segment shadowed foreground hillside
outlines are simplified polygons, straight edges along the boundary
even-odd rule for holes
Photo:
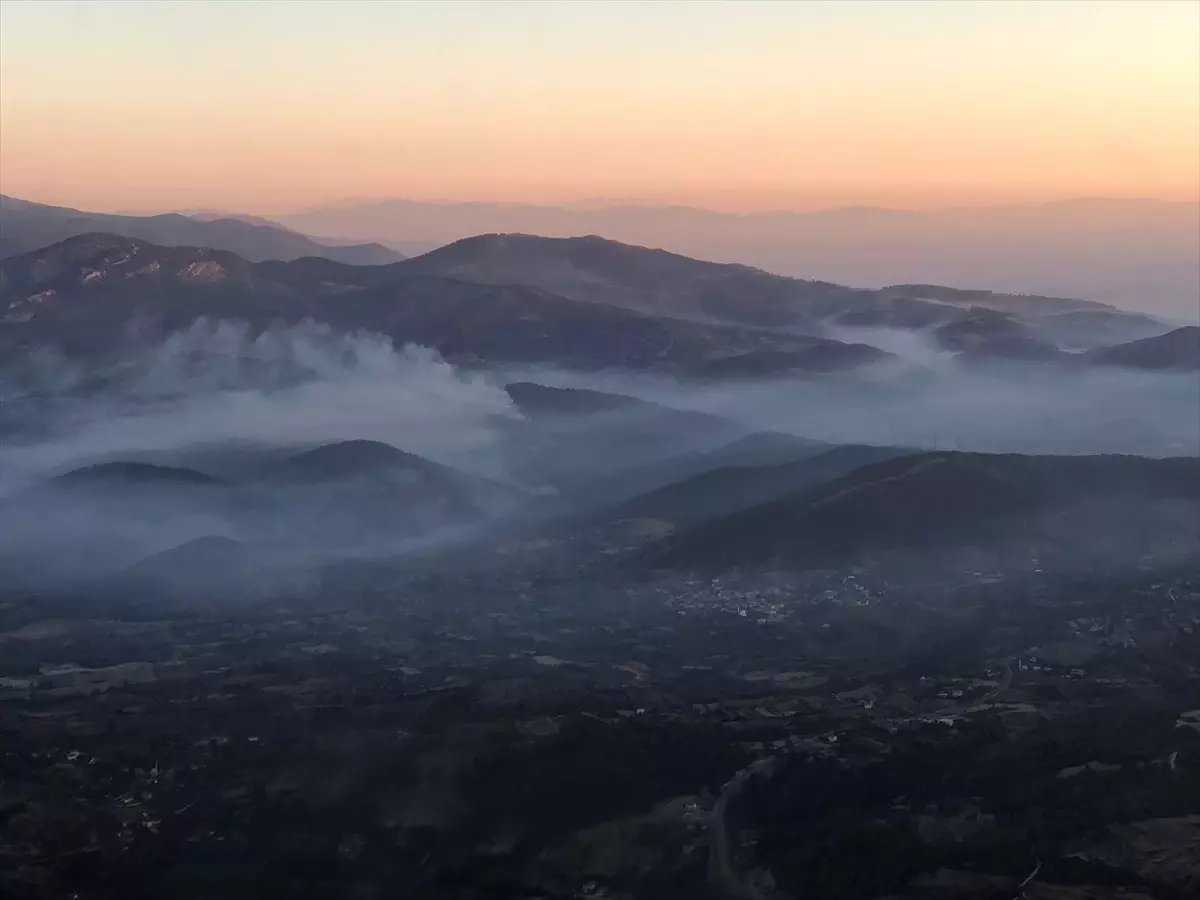
[[[994,544],[1015,540],[1033,547],[1043,542],[1061,553],[1084,552],[1125,536],[1131,549],[1138,540],[1169,535],[1178,528],[1179,551],[1197,550],[1200,536],[1186,527],[1200,511],[1200,458],[1152,459],[1119,456],[1051,457],[949,453],[908,455],[861,468],[810,491],[803,491],[684,532],[650,559],[657,565],[707,568],[765,565],[808,568],[835,562],[846,565],[874,553]]]

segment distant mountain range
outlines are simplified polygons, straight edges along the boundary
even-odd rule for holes
[[[395,262],[404,256],[377,243],[336,246],[322,244],[284,226],[251,217],[215,217],[206,214],[194,216],[172,213],[149,216],[106,214],[40,204],[0,195],[0,258],[17,255],[44,247],[80,234],[107,233],[169,246],[176,245],[206,247],[233,252],[249,260],[291,260],[310,256],[323,257],[350,264],[367,265]]]
[[[1035,205],[914,210],[850,207],[808,212],[781,211],[735,214],[683,206],[660,206],[618,201],[559,206],[521,204],[420,202],[396,198],[348,200],[269,218],[233,211],[194,209],[139,216],[91,213],[0,197],[0,258],[34,249],[83,232],[108,232],[164,245],[206,246],[229,250],[253,261],[320,256],[354,264],[385,264],[483,233],[576,237],[594,235],[628,244],[653,247],[695,258],[738,263],[799,278],[870,287],[901,284],[924,288],[940,285],[968,290],[980,284],[1010,295],[1082,297],[1195,325],[1200,317],[1200,203],[1126,199],[1082,199]],[[892,320],[911,317],[904,304],[897,304]],[[473,264],[493,270],[495,263],[477,259]]]
[[[436,348],[449,358],[467,362],[550,362],[576,368],[612,367],[657,368],[702,375],[709,365],[735,357],[768,370],[834,371],[888,358],[887,353],[874,347],[816,336],[745,327],[731,322],[695,322],[602,303],[579,301],[529,284],[486,284],[440,274],[428,261],[410,260],[386,266],[351,266],[324,259],[253,263],[229,252],[165,246],[101,234],[78,236],[46,249],[0,262],[0,349],[12,354],[49,343],[74,356],[117,352],[135,324],[143,337],[170,332],[201,318],[242,320],[254,327],[310,319],[348,330],[367,330]],[[755,306],[755,296],[746,295],[747,306]],[[779,283],[804,285],[778,277]]]
[[[429,249],[481,232],[520,233],[565,237],[593,234],[627,243],[660,248],[698,258],[741,263],[784,274],[839,283],[877,287],[897,283],[934,283],[967,288],[982,285],[1011,293],[1088,297],[1125,308],[1196,321],[1200,291],[1200,204],[1118,199],[1075,200],[1037,205],[912,211],[858,207],[809,212],[762,212],[742,215],[688,207],[609,203],[576,207],[488,203],[434,203],[389,198],[344,201],[277,217],[279,222],[308,234],[381,242],[406,250],[414,246]]]
[[[420,257],[380,266],[356,266],[321,257],[255,262],[225,250],[162,246],[110,234],[85,234],[0,262],[0,348],[12,353],[50,343],[75,356],[113,353],[134,326],[144,337],[180,328],[200,318],[244,320],[254,328],[309,319],[347,330],[367,330],[430,346],[461,362],[551,363],[585,370],[612,366],[664,370],[717,378],[762,376],[786,371],[833,372],[884,361],[891,353],[867,342],[853,325],[924,330],[944,350],[968,359],[1113,364],[1158,368],[1193,368],[1194,355],[1186,338],[1157,344],[1166,354],[1086,355],[1067,353],[1101,337],[1106,344],[1164,334],[1168,325],[1088,301],[914,285],[865,290],[774,275],[740,265],[712,263],[593,237],[561,239],[516,235],[483,235],[465,239]]]

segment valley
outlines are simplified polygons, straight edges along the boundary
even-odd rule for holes
[[[17,898],[302,897],[595,900],[837,897],[841,900],[1182,900],[1196,891],[1200,678],[1200,344],[1193,329],[1085,301],[917,286],[866,291],[594,239],[485,235],[383,266],[325,258],[255,261],[227,250],[159,245],[117,234],[83,234],[0,262],[0,892]]]

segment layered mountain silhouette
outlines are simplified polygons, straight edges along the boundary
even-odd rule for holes
[[[434,273],[428,261],[410,260],[386,266],[348,266],[324,259],[253,263],[231,253],[187,247],[164,247],[111,235],[89,234],[0,262],[0,348],[12,353],[44,344],[56,345],[71,355],[105,354],[121,347],[133,322],[144,337],[169,333],[201,318],[242,320],[257,328],[309,319],[347,330],[367,330],[436,348],[448,357],[467,362],[550,362],[580,368],[619,366],[699,373],[719,360],[757,359],[756,371],[835,371],[885,359],[889,354],[871,346],[730,323],[698,322],[565,297],[532,285],[483,283]]]
[[[413,259],[409,268],[486,283],[531,285],[571,299],[621,307],[655,315],[763,326],[813,327],[805,311],[807,305],[822,303],[838,305],[859,292],[839,285],[781,277],[744,266],[706,262],[660,250],[624,244],[594,236],[571,238],[550,238],[521,234],[490,234],[467,238]]]
[[[228,251],[158,244],[93,232],[0,262],[0,348],[11,354],[49,343],[74,356],[119,352],[132,330],[150,339],[204,318],[242,320],[253,329],[310,319],[343,330],[366,330],[430,346],[461,363],[540,362],[581,369],[616,367],[669,371],[716,379],[769,377],[783,372],[834,373],[885,361],[890,353],[855,338],[854,326],[926,331],[935,344],[968,360],[1123,364],[1121,354],[1067,352],[1163,334],[1167,325],[1093,302],[918,285],[868,290],[778,276],[744,266],[713,263],[594,237],[558,239],[519,235],[480,235],[418,257],[384,265],[356,266],[321,257],[255,262]],[[1185,336],[1162,345],[1177,354]],[[1160,368],[1187,367],[1173,361]]]
[[[200,246],[233,252],[249,260],[291,260],[309,256],[323,257],[354,265],[369,265],[393,262],[403,258],[402,254],[376,243],[341,245],[323,244],[295,231],[267,220],[236,217],[189,216],[173,213],[149,216],[140,216],[87,212],[75,209],[40,204],[0,195],[0,258],[35,250],[81,234],[104,233],[133,238],[162,245]]]
[[[1131,199],[1080,199],[1042,204],[920,210],[849,207],[806,212],[774,211],[738,214],[696,208],[611,201],[574,206],[486,203],[427,203],[398,198],[352,199],[303,210],[280,220],[306,233],[429,248],[484,232],[536,234],[559,237],[594,234],[622,242],[657,247],[694,257],[742,263],[773,272],[839,283],[863,285],[930,283],[970,288],[984,285],[999,291],[1054,297],[1082,296],[1170,315],[1195,317],[1195,298],[1200,290],[1200,204]],[[1006,300],[977,298],[973,303],[1018,312]],[[1053,310],[1033,296],[1023,306]]]

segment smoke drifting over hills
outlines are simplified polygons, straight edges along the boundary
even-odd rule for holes
[[[0,562],[13,580],[63,578],[85,592],[101,582],[114,594],[213,593],[209,569],[229,570],[229,595],[283,586],[345,559],[411,558],[412,551],[458,552],[466,541],[480,560],[503,556],[511,532],[578,544],[617,533],[615,553],[628,549],[619,524],[631,510],[649,510],[637,540],[655,540],[697,518],[715,518],[810,487],[872,459],[935,449],[990,453],[1192,455],[1200,445],[1200,348],[1193,330],[1081,300],[911,284],[875,291],[794,279],[594,238],[481,235],[421,257],[385,266],[353,266],[322,259],[259,263],[205,248],[165,247],[94,233],[0,262],[0,345],[8,349],[0,379],[0,527],[6,539]],[[779,480],[725,470],[780,465]]]
[[[1014,900],[1200,900],[1200,69],[1200,2],[557,2],[0,2],[0,900]]]
[[[482,463],[491,476],[503,475],[502,450],[497,422],[520,418],[503,383],[524,380],[577,388],[591,387],[722,417],[749,431],[785,432],[827,442],[969,449],[984,452],[1188,452],[1200,442],[1200,387],[1192,375],[1099,368],[1062,372],[1032,364],[1004,363],[982,368],[970,366],[938,346],[928,333],[877,328],[839,330],[839,339],[878,346],[897,358],[838,377],[790,377],[735,381],[693,381],[619,370],[586,374],[546,368],[466,372],[447,363],[434,351],[413,344],[398,348],[388,338],[370,333],[340,333],[310,322],[253,333],[242,323],[201,321],[117,364],[95,372],[42,352],[7,379],[4,427],[13,436],[0,453],[0,485],[120,454],[150,454],[231,443],[298,448],[347,439],[378,440],[433,460],[471,467]],[[40,435],[34,442],[18,433]]]
[[[938,347],[928,333],[885,329],[844,329],[837,337],[873,345],[896,355],[896,359],[833,378],[780,378],[735,382],[686,382],[642,374],[610,372],[595,376],[542,369],[524,376],[563,386],[590,387],[630,394],[670,406],[734,418],[753,430],[786,432],[827,442],[1024,453],[1144,453],[1152,455],[1192,454],[1200,447],[1200,384],[1192,373],[1152,373],[1114,368],[1062,370],[1036,363],[999,362],[977,367]]]
[[[516,415],[502,387],[479,375],[467,375],[444,362],[436,352],[414,345],[396,348],[388,338],[368,333],[344,334],[313,323],[269,329],[255,336],[241,323],[200,321],[122,363],[97,372],[42,354],[20,375],[21,394],[8,398],[8,429],[35,430],[43,436],[33,444],[14,438],[0,454],[0,477],[11,478],[59,469],[116,453],[153,453],[230,443],[299,447],[352,438],[380,440],[433,459],[452,458],[486,446],[494,440],[491,417]]]
[[[400,347],[376,333],[340,333],[321,325],[276,326],[256,334],[240,323],[201,321],[105,368],[88,369],[40,352],[5,379],[4,447],[0,452],[0,518],[9,554],[25,554],[18,570],[70,571],[79,579],[112,578],[136,563],[138,583],[191,560],[228,556],[229,572],[295,573],[347,554],[388,556],[492,531],[498,522],[528,523],[601,510],[675,483],[670,504],[718,516],[726,501],[689,499],[693,490],[708,491],[705,473],[729,466],[787,465],[839,445],[878,446],[883,457],[932,448],[992,453],[1192,455],[1200,444],[1200,385],[1192,375],[1012,362],[979,365],[941,350],[929,332],[847,329],[855,339],[889,349],[888,361],[847,373],[719,381],[622,370],[588,373],[548,368],[462,370],[423,346]],[[764,502],[793,485],[812,483],[828,466],[789,472],[773,489],[769,477],[751,479],[750,496]],[[210,578],[172,576],[171,583],[213,586]],[[66,568],[46,564],[60,557],[72,559]],[[656,508],[654,499],[628,509]]]

